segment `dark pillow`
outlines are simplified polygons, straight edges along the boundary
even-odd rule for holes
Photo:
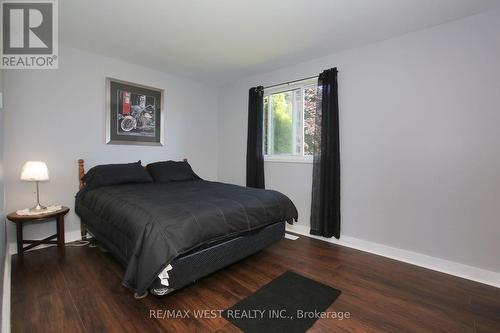
[[[164,162],[159,162],[148,164],[147,168],[153,178],[155,182],[163,182],[161,183],[176,181],[184,181],[200,179],[193,171],[191,167],[187,161],[162,161]]]
[[[99,165],[92,168],[84,175],[83,179],[88,190],[104,186],[132,183],[148,183],[153,182],[153,180],[145,168],[141,165],[141,161],[133,163],[121,164],[115,164]]]

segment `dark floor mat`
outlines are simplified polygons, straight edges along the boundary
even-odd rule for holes
[[[223,317],[245,332],[262,332],[285,333],[304,332],[314,324],[320,313],[325,311],[336,299],[340,295],[341,291],[305,277],[290,271],[289,270],[249,296],[223,312]]]

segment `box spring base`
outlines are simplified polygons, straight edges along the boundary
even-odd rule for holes
[[[196,281],[210,274],[257,252],[283,239],[285,234],[285,222],[279,222],[267,226],[257,230],[251,231],[235,237],[200,249],[196,249],[180,256],[174,259],[170,265],[174,268],[169,271],[168,287],[161,284],[157,277],[149,289],[150,293],[158,296],[170,293]],[[93,231],[91,226],[86,223],[84,223],[89,231],[100,246],[104,248],[123,265],[126,265],[126,261],[121,252],[109,242],[100,234]]]
[[[283,239],[285,232],[285,222],[280,222],[265,227],[261,229],[253,231],[219,243],[203,249],[197,250],[181,256],[173,260],[171,264],[173,269],[169,271],[169,286],[167,287],[161,284],[158,277],[150,288],[151,293],[157,295],[164,295],[194,282],[201,278],[221,269],[261,250]]]

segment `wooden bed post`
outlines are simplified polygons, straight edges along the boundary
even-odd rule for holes
[[[79,187],[80,191],[84,186],[84,184],[83,177],[85,173],[84,165],[84,161],[83,159],[79,159],[78,162],[78,171]],[[80,227],[82,240],[87,240],[87,230],[83,223],[80,220]]]

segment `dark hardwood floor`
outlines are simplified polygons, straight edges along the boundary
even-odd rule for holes
[[[162,298],[152,296],[139,300],[133,299],[132,292],[119,284],[124,270],[109,255],[96,248],[66,248],[66,258],[60,258],[55,247],[26,253],[22,267],[13,256],[12,269],[12,295],[11,316],[12,332],[241,332],[222,317],[207,319],[184,318],[168,319],[150,318],[150,310],[183,310],[226,309],[286,271],[291,270],[341,290],[342,294],[327,311],[350,312],[350,319],[319,319],[309,331],[314,332],[500,332],[500,289],[488,286],[359,251],[304,237],[295,241],[285,240],[263,251],[172,294]]]

